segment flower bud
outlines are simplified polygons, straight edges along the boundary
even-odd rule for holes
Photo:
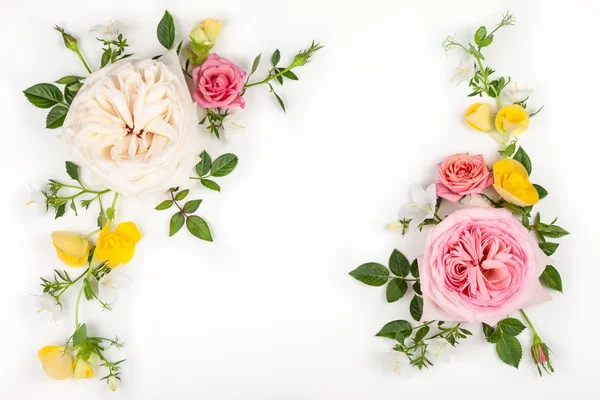
[[[206,19],[190,32],[191,48],[187,50],[194,65],[199,65],[207,58],[209,51],[213,48],[220,33],[222,22],[217,20]]]
[[[529,115],[525,109],[521,106],[516,104],[512,104],[504,107],[500,110],[496,116],[495,123],[496,128],[500,133],[517,134],[523,133],[528,129],[529,123]]]
[[[542,342],[540,337],[535,335],[533,344],[531,348],[531,352],[534,363],[538,369],[538,373],[542,376],[542,369],[547,373],[553,373],[554,369],[551,362],[550,355],[550,350],[546,344]]]
[[[71,35],[68,33],[64,31],[64,29],[58,26],[55,26],[55,30],[56,30],[61,33],[66,48],[67,48],[75,52],[78,52],[78,43],[76,39]]]
[[[74,267],[80,267],[86,264],[90,248],[90,243],[85,239],[78,235],[78,234],[66,231],[54,231],[51,235],[55,249],[60,260],[64,262],[67,266]]]
[[[114,376],[110,376],[108,379],[108,385],[111,391],[116,391],[118,386],[118,381],[116,377]]]
[[[494,129],[492,106],[486,103],[475,103],[470,106],[466,111],[464,115],[465,121],[471,127],[482,132],[490,132]]]

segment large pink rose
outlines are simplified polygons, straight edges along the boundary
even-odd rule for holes
[[[468,322],[484,322],[492,325],[516,310],[551,298],[538,280],[549,260],[539,248],[535,239],[508,210],[502,209],[470,207],[456,211],[430,230],[427,237],[425,253],[419,260],[420,279],[423,296],[423,310],[422,321],[437,320]]]
[[[438,164],[438,182],[436,186],[437,195],[450,201],[456,202],[465,195],[482,193],[494,181],[482,155],[471,156],[468,153],[451,155]]]
[[[245,101],[241,95],[243,90],[246,76],[246,72],[228,60],[215,54],[210,54],[203,64],[195,68],[192,73],[195,88],[194,99],[202,108],[222,108],[245,107]]]

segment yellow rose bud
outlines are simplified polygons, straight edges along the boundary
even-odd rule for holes
[[[73,375],[73,357],[70,352],[65,350],[64,347],[56,346],[45,346],[39,350],[38,357],[46,374],[51,378],[57,380],[63,380],[69,378]]]
[[[134,255],[136,243],[141,239],[141,235],[136,225],[132,222],[125,222],[119,224],[114,232],[111,231],[109,225],[105,226],[99,234],[94,255],[98,262],[107,261],[107,265],[111,268],[117,267],[130,261]]]
[[[73,369],[73,377],[76,379],[93,378],[94,374],[93,368],[89,362],[81,359],[77,359],[74,364]]]
[[[217,20],[205,19],[201,24],[200,22],[199,28],[202,29],[206,37],[209,41],[215,43],[220,33],[222,26],[222,22]]]
[[[536,189],[530,181],[527,171],[523,165],[514,159],[506,158],[493,164],[493,171],[494,181],[493,186],[496,191],[505,201],[518,206],[527,206],[535,204],[539,201],[539,195]]]
[[[525,109],[521,106],[516,104],[512,104],[504,107],[500,110],[496,116],[495,123],[496,128],[500,133],[519,134],[527,130],[529,125],[529,115]]]
[[[86,264],[90,247],[90,243],[85,239],[75,233],[64,231],[54,231],[51,235],[55,249],[60,260],[61,260],[67,265],[71,267],[80,267]]]
[[[468,125],[477,130],[484,132],[490,132],[494,129],[492,106],[486,103],[475,103],[470,106],[466,111],[464,117],[465,117],[465,121]]]

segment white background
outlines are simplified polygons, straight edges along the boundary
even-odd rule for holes
[[[596,398],[598,367],[598,204],[598,52],[597,29],[600,7],[596,1],[359,1],[132,1],[2,1],[2,60],[0,67],[2,123],[0,148],[2,264],[0,291],[0,397],[6,399],[286,399],[517,398]],[[101,48],[88,31],[95,24],[118,18],[127,23],[131,49],[144,58],[161,52],[154,30],[167,4],[178,25],[178,41],[202,18],[222,19],[225,25],[215,51],[248,69],[255,55],[263,51],[265,61],[278,46],[285,62],[314,38],[327,46],[299,73],[300,83],[286,83],[281,91],[289,110],[285,116],[264,87],[248,91],[243,132],[222,142],[199,130],[211,155],[234,151],[241,158],[237,171],[221,181],[221,195],[194,185],[193,194],[204,199],[199,212],[212,226],[216,243],[203,243],[183,231],[174,238],[167,238],[168,212],[153,211],[154,203],[119,201],[117,219],[136,221],[144,235],[128,271],[134,282],[121,292],[114,311],[101,313],[97,304],[84,304],[81,318],[99,335],[119,335],[125,340],[123,382],[115,394],[97,380],[52,382],[42,372],[36,354],[41,345],[61,343],[73,330],[73,296],[68,301],[58,327],[33,309],[30,293],[39,292],[39,278],[62,266],[54,254],[49,233],[60,228],[85,232],[94,229],[94,212],[54,220],[51,214],[38,219],[33,208],[23,206],[29,195],[28,184],[40,185],[48,178],[64,179],[65,152],[53,131],[44,130],[45,112],[30,106],[20,91],[35,83],[85,72],[73,53],[66,50],[52,26],[58,23],[80,38],[81,49],[96,69]],[[468,89],[450,84],[455,61],[446,57],[440,43],[447,33],[466,43],[480,24],[493,25],[507,7],[516,14],[518,26],[501,31],[485,54],[493,67],[535,93],[529,107],[546,106],[521,139],[533,161],[533,180],[547,188],[551,195],[539,205],[544,220],[559,215],[561,224],[574,234],[562,240],[554,260],[563,277],[565,295],[555,294],[553,302],[530,308],[530,316],[553,351],[557,375],[540,379],[526,353],[519,371],[502,364],[474,325],[476,336],[459,347],[450,364],[440,364],[407,380],[381,367],[380,355],[392,348],[392,341],[372,336],[386,321],[409,317],[406,303],[386,304],[383,288],[365,287],[346,274],[367,260],[385,262],[394,247],[413,257],[420,252],[423,236],[404,239],[385,228],[406,200],[410,182],[429,183],[434,179],[435,163],[453,152],[483,153],[490,163],[495,158],[495,141],[464,126],[461,115],[472,100],[467,98]],[[526,348],[531,340],[526,332],[520,338]]]

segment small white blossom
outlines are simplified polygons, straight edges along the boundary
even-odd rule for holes
[[[52,313],[53,320],[56,324],[60,316],[61,307],[58,303],[55,298],[49,295],[45,294],[46,295],[34,295],[34,305],[38,312],[45,311]]]
[[[103,24],[95,25],[89,32],[95,33],[97,38],[106,41],[112,41],[116,40],[119,34],[123,32],[124,26],[122,22],[118,20],[113,21],[109,21],[108,25],[101,25]]]
[[[39,217],[43,215],[48,211],[46,200],[46,196],[42,192],[42,191],[30,185],[30,189],[31,191],[30,196],[31,200],[26,203],[26,205],[36,205],[36,213]]]
[[[463,82],[468,82],[472,79],[475,74],[475,59],[472,55],[470,57],[462,59],[458,67],[456,67],[457,72],[453,75],[452,82],[458,85]]]
[[[225,134],[233,134],[241,132],[241,130],[245,128],[245,126],[241,124],[240,112],[238,112],[229,114],[223,119],[222,123],[222,127]]]
[[[385,370],[389,371],[396,375],[404,377],[409,377],[413,375],[416,371],[416,367],[410,364],[410,360],[405,353],[394,350],[383,355],[382,366]]]
[[[436,185],[432,184],[425,190],[418,184],[411,184],[410,191],[410,202],[404,205],[400,210],[399,216],[400,220],[407,219],[411,220],[409,227],[412,229],[417,228],[423,221],[434,217],[437,202]]]
[[[535,92],[531,89],[519,89],[518,85],[515,83],[513,91],[509,91],[503,90],[500,95],[501,96],[501,100],[504,105],[508,105],[522,102],[528,99],[530,95]]]
[[[446,340],[442,338],[438,337],[427,341],[428,345],[427,350],[428,359],[435,364],[435,361],[448,363],[450,362],[452,349],[453,349],[452,345]]]
[[[125,275],[118,269],[114,269],[107,274],[102,277],[98,283],[98,296],[101,301],[109,305],[115,304],[117,300],[118,294],[117,290],[125,287],[131,283],[131,279]]]

